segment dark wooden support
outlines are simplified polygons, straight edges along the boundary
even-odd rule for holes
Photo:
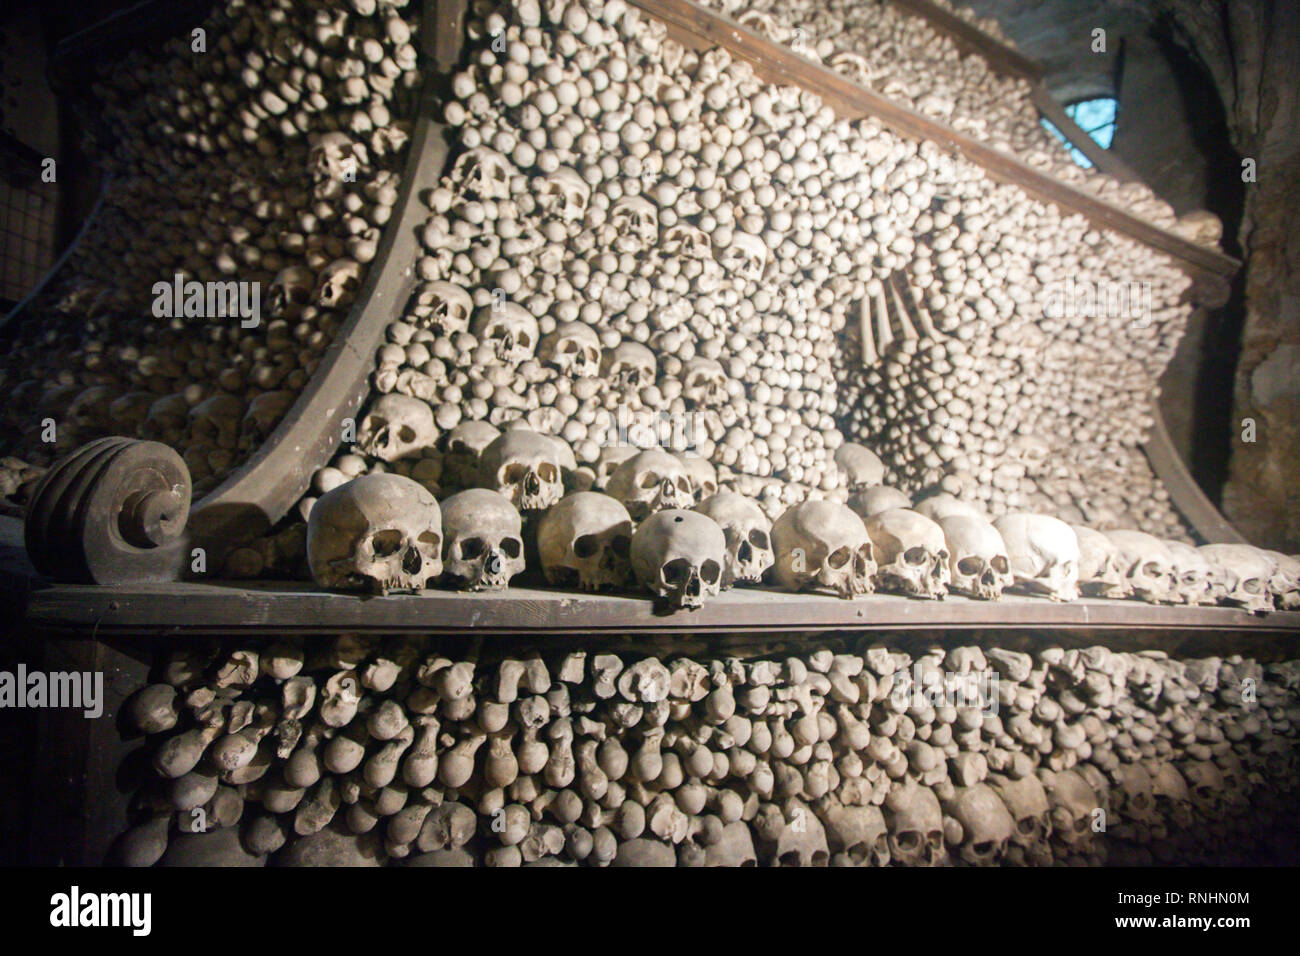
[[[1300,612],[1278,612],[1261,617],[1231,608],[1154,606],[1140,602],[1090,599],[1067,603],[1010,595],[997,602],[981,602],[950,595],[945,601],[919,601],[881,593],[850,601],[822,594],[794,594],[767,589],[737,589],[724,592],[695,612],[658,613],[649,597],[577,593],[517,586],[500,593],[478,593],[432,590],[417,594],[370,597],[324,592],[307,583],[224,585],[184,583],[108,589],[68,585],[35,590],[28,598],[27,618],[33,625],[52,631],[95,629],[101,635],[136,633],[188,634],[254,632],[338,633],[355,631],[432,633],[543,634],[560,641],[576,635],[818,631],[1007,630],[1050,628],[1095,632],[1133,628],[1300,633]]]
[[[81,709],[49,708],[38,711],[36,765],[25,776],[31,792],[29,803],[33,814],[28,832],[27,861],[39,865],[60,866],[99,865],[109,860],[114,840],[128,826],[130,798],[146,777],[135,778],[131,770],[142,763],[131,758],[132,751],[143,750],[143,741],[124,730],[119,718],[124,701],[148,682],[147,650],[135,648],[129,653],[101,640],[57,639],[38,632],[41,671],[103,674],[102,714],[88,718]]]

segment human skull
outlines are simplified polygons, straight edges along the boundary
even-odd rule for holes
[[[1189,605],[1214,604],[1217,600],[1213,586],[1214,569],[1212,564],[1194,547],[1175,541],[1163,541],[1164,545],[1170,554],[1173,579],[1172,595],[1174,602]]]
[[[876,576],[881,587],[922,599],[943,599],[951,574],[949,564],[950,556],[943,530],[937,523],[909,509],[897,508],[881,512],[866,519],[865,526],[870,537],[878,564]]]
[[[430,406],[422,400],[397,393],[389,393],[377,397],[366,414],[362,419],[357,430],[356,444],[365,454],[387,462],[420,455],[433,447],[438,437],[438,432]]]
[[[1192,797],[1187,782],[1174,764],[1166,760],[1156,761],[1151,769],[1152,791],[1160,817],[1177,830],[1185,830],[1192,826],[1194,819]]]
[[[1081,594],[1093,597],[1120,598],[1129,596],[1133,592],[1117,547],[1105,533],[1080,525],[1072,525],[1079,543],[1080,550],[1079,581]]]
[[[769,253],[766,243],[758,236],[737,230],[732,236],[730,244],[720,251],[717,260],[727,272],[741,279],[754,282],[762,280],[767,268]]]
[[[1072,769],[1057,772],[1044,781],[1050,804],[1053,837],[1070,849],[1083,851],[1092,841],[1095,811],[1102,806],[1097,794],[1080,773]]]
[[[1027,865],[1049,865],[1052,858],[1049,841],[1052,834],[1051,810],[1045,787],[1035,774],[1029,774],[1018,779],[993,773],[986,781],[1009,811],[1014,823],[1011,841],[1020,851]]]
[[[665,230],[662,246],[666,255],[698,260],[712,260],[711,242],[707,233],[700,229],[687,223],[679,223]]]
[[[269,316],[273,318],[280,318],[290,321],[298,319],[306,307],[311,303],[313,291],[315,287],[315,277],[311,270],[302,265],[288,267],[279,271],[272,282],[267,294],[267,308]]]
[[[545,176],[537,187],[536,198],[538,207],[544,214],[569,222],[582,220],[586,214],[590,197],[591,187],[573,168],[562,166]]]
[[[297,394],[293,391],[282,390],[262,393],[250,402],[241,424],[238,447],[245,456],[251,456],[267,439],[297,398]]]
[[[902,492],[891,487],[881,485],[868,488],[851,495],[847,503],[852,510],[865,520],[886,510],[911,508],[911,500]]]
[[[982,600],[997,600],[1001,597],[1003,589],[1015,581],[1010,572],[1010,560],[1005,545],[996,529],[986,519],[960,514],[953,514],[938,520],[949,552],[950,589]]]
[[[1125,529],[1103,531],[1118,550],[1120,565],[1133,593],[1137,598],[1152,603],[1172,603],[1176,600],[1173,591],[1174,584],[1173,559],[1167,547],[1159,539],[1140,531]]]
[[[780,831],[770,853],[770,865],[780,867],[797,867],[804,868],[825,867],[829,865],[830,855],[825,830],[820,820],[808,807],[797,800],[791,798],[784,809],[785,825]]]
[[[726,540],[727,554],[723,572],[723,587],[730,587],[738,583],[758,583],[766,570],[772,566],[775,559],[771,537],[772,527],[764,512],[751,500],[734,492],[720,491],[704,499],[695,510],[715,521],[723,530]]]
[[[882,811],[876,805],[848,806],[834,803],[823,808],[819,816],[824,821],[828,846],[832,856],[832,865],[841,862],[845,865],[883,867],[890,863],[889,837]]]
[[[672,455],[659,449],[646,449],[629,457],[616,468],[608,483],[608,492],[625,506],[634,521],[641,521],[652,513],[666,509],[688,509],[694,504],[693,489],[684,464]]]
[[[716,493],[718,489],[718,484],[716,470],[710,461],[697,455],[681,452],[673,454],[685,465],[692,488],[694,500],[697,504]]]
[[[308,170],[313,182],[313,195],[318,199],[334,199],[342,193],[344,182],[355,182],[360,176],[362,167],[369,165],[369,158],[364,144],[352,140],[347,134],[339,130],[314,135],[309,139]]]
[[[505,156],[487,147],[479,146],[468,150],[458,158],[453,168],[451,177],[455,194],[458,199],[501,200],[510,199],[510,181],[516,170]]]
[[[445,573],[461,590],[501,590],[506,588],[510,579],[524,570],[524,553],[519,513],[505,496],[488,489],[475,488],[460,492],[444,500],[442,504],[444,537],[443,562]]]
[[[944,811],[961,825],[962,833],[959,856],[962,861],[971,866],[995,866],[1003,856],[1016,828],[1015,821],[995,791],[987,784],[975,784],[970,786],[956,788],[952,797],[942,803]]]
[[[659,219],[657,207],[643,196],[625,196],[613,204],[609,216],[609,222],[614,233],[613,247],[620,252],[636,254],[653,247],[656,243],[659,233]]]
[[[844,443],[834,452],[834,462],[845,475],[847,486],[850,491],[864,490],[870,487],[880,485],[884,477],[884,464],[876,454],[864,446],[852,443]]]
[[[446,281],[433,281],[422,284],[415,294],[409,311],[417,327],[430,329],[437,335],[449,336],[469,332],[474,303],[468,292],[454,283]]]
[[[1140,763],[1120,764],[1115,773],[1116,791],[1119,797],[1118,820],[1127,839],[1142,843],[1149,842],[1153,835],[1152,831],[1159,823],[1151,774]]]
[[[516,303],[506,301],[487,305],[479,309],[474,316],[472,331],[479,343],[492,346],[497,358],[503,362],[517,364],[532,357],[539,341],[538,321],[528,309]]]
[[[682,369],[682,397],[698,408],[715,406],[728,400],[727,377],[720,363],[715,360],[697,356],[687,361]]]
[[[594,471],[593,489],[603,491],[607,490],[609,481],[617,468],[625,461],[641,451],[639,447],[629,444],[606,445],[600,450]]]
[[[705,847],[705,867],[757,867],[757,860],[750,828],[743,820],[738,820],[724,826],[720,841]]]
[[[482,454],[479,471],[481,485],[501,493],[520,511],[536,511],[548,508],[558,502],[563,495],[563,479],[557,446],[552,438],[524,428],[510,428],[490,443]]]
[[[906,783],[892,787],[882,806],[883,813],[889,832],[888,844],[892,862],[907,866],[941,866],[947,863],[944,832],[943,816],[938,799],[932,791],[905,777]]]
[[[791,590],[827,588],[846,599],[870,593],[877,565],[872,542],[861,519],[845,506],[829,500],[810,500],[790,507],[773,523],[771,536],[775,558],[775,577],[781,587]]]
[[[626,510],[616,499],[598,492],[578,492],[565,497],[547,511],[539,523],[537,531],[538,550],[545,575],[550,584],[570,586],[574,583],[584,591],[623,587],[631,581],[630,550],[633,523]]]
[[[1079,597],[1078,584],[1079,547],[1075,534],[1068,524],[1050,516],[1020,513],[1002,516],[994,524],[1007,547],[1016,586],[1031,593],[1044,594],[1053,600],[1072,601]]]
[[[350,305],[356,300],[361,284],[362,266],[352,259],[340,258],[329,263],[318,276],[314,297],[316,304],[324,308],[343,309]]]
[[[1224,778],[1220,769],[1212,760],[1186,760],[1179,764],[1179,768],[1185,780],[1196,808],[1203,816],[1218,817],[1228,799]]]
[[[564,375],[574,377],[594,376],[598,374],[601,361],[601,342],[595,331],[582,321],[560,322],[553,332],[543,338],[539,352],[540,359],[555,366]]]
[[[617,388],[625,391],[638,390],[656,382],[657,368],[654,353],[644,345],[633,341],[624,341],[611,350],[607,350],[602,357],[601,375]]]
[[[1288,610],[1300,610],[1300,558],[1272,551],[1264,551],[1265,555],[1275,563],[1275,571],[1269,582],[1269,589],[1278,608]]]
[[[640,582],[671,608],[698,609],[708,597],[716,596],[720,590],[726,554],[726,541],[722,529],[712,520],[703,515],[677,508],[656,512],[643,520],[632,537],[630,552],[632,569]]]
[[[486,421],[472,420],[456,425],[446,436],[442,465],[442,482],[445,487],[456,488],[466,488],[477,485],[481,458],[486,448],[501,435],[501,431]]]
[[[1212,564],[1221,569],[1224,575],[1224,601],[1255,613],[1264,613],[1272,609],[1272,601],[1268,589],[1268,583],[1273,573],[1273,567],[1266,555],[1260,550],[1249,545],[1233,544],[1210,544],[1199,548],[1200,553]]]
[[[347,590],[369,590],[376,593],[425,588],[442,573],[441,549],[443,532],[439,504],[425,488],[413,480],[395,474],[381,473],[360,476],[322,495],[311,508],[307,532],[307,556],[313,579],[324,588]]]

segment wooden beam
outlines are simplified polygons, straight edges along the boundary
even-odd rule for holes
[[[853,120],[872,115],[896,133],[909,138],[928,140],[979,165],[994,179],[1019,186],[1035,198],[1084,216],[1097,227],[1112,230],[1172,256],[1181,264],[1225,275],[1235,274],[1241,262],[1157,227],[1112,204],[1063,183],[1011,156],[902,106],[820,64],[811,61],[778,44],[688,0],[628,0],[634,6],[667,24],[672,37],[692,40],[688,45],[697,50],[723,46],[736,57],[752,64],[759,78],[781,85],[795,85],[816,93],[839,115]]]
[[[951,37],[959,47],[986,60],[995,71],[1005,75],[1019,76],[1034,82],[1041,81],[1047,72],[1043,66],[965,20],[927,0],[890,0],[891,4],[904,12],[925,20],[937,29]]]
[[[1064,107],[1050,92],[1044,84],[1036,83],[1032,90],[1032,100],[1042,115],[1060,130],[1070,143],[1078,149],[1102,172],[1124,182],[1142,182],[1141,177],[1112,151],[1101,146],[1069,116]]]
[[[117,634],[277,633],[400,632],[430,634],[536,634],[561,639],[581,634],[727,633],[932,630],[936,631],[1053,628],[1081,631],[1139,628],[1287,633],[1300,640],[1300,612],[1277,612],[1260,618],[1238,609],[1158,606],[1135,601],[1089,599],[1068,603],[1008,595],[998,602],[981,602],[950,595],[945,601],[920,601],[892,595],[871,595],[854,601],[821,594],[793,594],[770,589],[735,589],[721,593],[698,610],[659,614],[649,596],[594,595],[533,587],[513,587],[502,593],[476,593],[433,590],[418,594],[371,597],[325,592],[308,583],[252,583],[241,586],[188,583],[118,587],[63,585],[33,591],[27,599],[27,624],[43,630],[95,632],[102,636]]]

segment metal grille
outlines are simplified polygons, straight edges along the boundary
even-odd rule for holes
[[[31,290],[52,265],[54,257],[55,201],[55,186],[38,182],[27,185],[13,185],[0,178],[0,297],[9,304],[17,303]]]

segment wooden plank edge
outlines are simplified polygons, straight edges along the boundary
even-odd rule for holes
[[[1154,472],[1168,491],[1172,503],[1206,543],[1224,543],[1247,544],[1251,543],[1221,513],[1202,491],[1173,446],[1157,402],[1152,401],[1151,412],[1154,422],[1143,450]]]

